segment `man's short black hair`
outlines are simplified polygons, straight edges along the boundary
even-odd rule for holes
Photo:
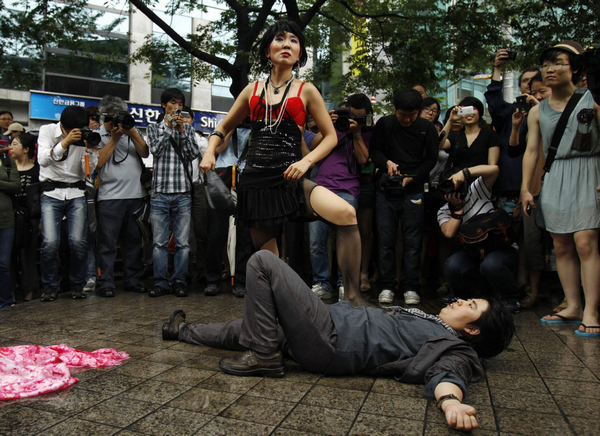
[[[545,51],[541,56],[541,60],[542,64],[547,61],[555,62],[560,54],[567,54],[569,61],[570,66],[572,73],[572,83],[577,84],[584,73],[584,66],[581,60],[581,56],[573,53],[567,50],[563,50],[559,48],[554,48]]]
[[[359,94],[355,94],[348,97],[347,102],[348,106],[355,109],[365,109],[367,114],[372,114],[373,112],[372,106],[370,98],[364,94],[360,93]]]
[[[522,81],[524,75],[529,72],[539,72],[539,68],[535,67],[529,67],[521,73],[518,79],[518,84],[520,88]]]
[[[63,111],[60,118],[60,122],[62,126],[65,130],[71,130],[77,128],[87,127],[89,124],[88,116],[84,108],[79,106],[67,106]]]
[[[4,115],[5,114],[9,114],[12,119],[14,119],[14,117],[12,113],[12,112],[4,110],[5,111],[0,111],[0,116]]]
[[[512,315],[504,303],[499,298],[488,296],[482,298],[489,302],[489,308],[481,315],[479,319],[470,324],[476,326],[480,329],[480,335],[470,336],[468,341],[479,356],[481,358],[491,358],[499,354],[509,346],[515,332],[515,325]]]
[[[423,99],[421,95],[417,90],[413,89],[403,89],[397,92],[396,92],[393,98],[394,106],[396,110],[400,110],[411,111],[420,110],[422,105]]]
[[[259,46],[259,58],[260,64],[265,70],[267,67],[267,59],[266,52],[274,38],[278,35],[280,35],[286,32],[294,34],[298,39],[301,51],[298,63],[301,68],[306,64],[308,58],[305,45],[305,38],[301,29],[295,22],[283,19],[277,22],[268,28],[262,37]]]
[[[191,118],[193,119],[194,117],[194,113],[191,107],[184,105],[183,107],[183,111],[189,113]]]
[[[181,100],[183,105],[185,105],[185,97],[183,93],[183,92],[176,88],[169,88],[164,91],[161,95],[161,105],[166,104],[173,100]]]

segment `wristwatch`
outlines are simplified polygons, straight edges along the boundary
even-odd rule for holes
[[[356,133],[353,135],[354,139],[361,139],[362,136],[360,135],[362,134]]]
[[[453,394],[448,394],[440,397],[437,401],[437,406],[441,411],[442,409],[442,405],[444,401],[452,399],[456,400],[460,403],[462,404],[462,402],[458,397]]]

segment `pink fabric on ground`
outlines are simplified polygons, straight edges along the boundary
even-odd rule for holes
[[[68,367],[89,367],[94,368],[118,365],[129,358],[129,354],[111,349],[101,349],[91,352],[82,351],[63,345],[57,345],[46,347],[34,345],[25,345],[12,347],[0,347],[0,400],[7,400],[34,396],[56,391],[76,383],[78,379],[71,377]]]

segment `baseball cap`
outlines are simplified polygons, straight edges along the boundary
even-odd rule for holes
[[[24,128],[22,124],[18,123],[12,123],[9,127],[6,133],[7,134],[13,133],[16,132],[24,132]]]

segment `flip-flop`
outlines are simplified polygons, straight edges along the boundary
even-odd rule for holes
[[[592,338],[600,337],[600,332],[590,333],[583,331],[585,332],[580,332],[578,328],[576,331],[575,329],[575,335],[579,337]],[[580,326],[583,326],[587,331],[588,327],[590,329],[600,329],[600,326],[586,326],[585,324],[581,323],[580,322]]]
[[[555,320],[547,320],[543,317],[541,318],[541,322],[545,324],[552,325],[560,324],[581,323],[581,320],[571,319],[570,319],[558,314],[549,314],[548,316],[557,317],[561,319]]]

